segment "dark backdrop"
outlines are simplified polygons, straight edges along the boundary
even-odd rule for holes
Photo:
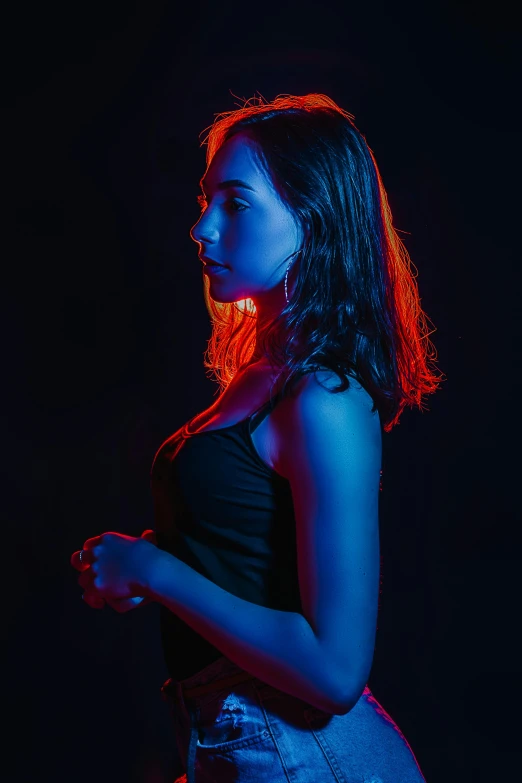
[[[2,441],[4,559],[5,705],[10,740],[3,758],[8,781],[168,783],[179,770],[167,708],[158,696],[166,675],[159,642],[157,605],[123,615],[84,606],[69,557],[87,538],[110,529],[136,536],[153,523],[148,474],[155,451],[168,435],[213,401],[216,386],[205,375],[202,358],[210,332],[197,249],[188,234],[199,213],[195,199],[205,163],[204,131],[220,113],[259,93],[269,100],[281,93],[325,92],[351,113],[377,157],[396,223],[417,268],[422,305],[434,323],[439,366],[448,378],[425,412],[406,410],[397,429],[385,437],[381,517],[382,589],[376,649],[370,687],[407,736],[429,783],[505,780],[521,765],[516,713],[521,694],[520,652],[515,645],[519,621],[520,524],[516,393],[520,387],[519,231],[520,121],[518,106],[520,33],[509,5],[414,5],[334,2],[254,5],[203,2],[185,5],[148,0],[134,3],[19,4],[4,19],[5,188],[6,194],[2,299],[4,391]]]

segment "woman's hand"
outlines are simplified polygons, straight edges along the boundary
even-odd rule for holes
[[[74,552],[71,558],[71,563],[81,574],[77,582],[84,588],[83,599],[93,608],[103,608],[107,602],[115,611],[122,613],[149,603],[153,600],[136,592],[144,592],[143,588],[146,583],[148,569],[153,558],[154,553],[149,544],[156,548],[156,536],[154,530],[146,529],[139,539],[115,533],[107,533],[86,541],[80,558],[80,551]]]
[[[141,596],[137,596],[127,599],[122,598],[118,599],[113,599],[107,598],[103,599],[99,599],[100,604],[93,606],[90,604],[93,608],[102,608],[106,603],[112,608],[119,613],[124,613],[140,606],[146,605],[152,602],[153,599]]]
[[[141,538],[143,538],[156,546],[157,546],[157,542],[156,535],[155,531],[151,529],[145,529],[141,535]]]

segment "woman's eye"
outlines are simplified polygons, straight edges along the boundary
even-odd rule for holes
[[[238,208],[233,210],[234,211],[239,212],[244,210],[248,208],[247,207],[234,199],[230,199],[228,202],[229,204],[233,205]]]
[[[225,202],[235,208],[232,209],[233,212],[240,212],[248,208],[236,200],[232,198]],[[197,195],[197,201],[203,211],[208,205],[206,197],[202,195]]]

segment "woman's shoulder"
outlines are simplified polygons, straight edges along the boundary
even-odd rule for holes
[[[356,396],[367,403],[373,405],[373,400],[368,392],[352,372],[345,371],[344,374],[348,380],[348,384],[347,388],[343,390],[341,384],[342,376],[326,365],[321,364],[305,368],[301,372],[296,380],[294,388],[293,396],[298,398],[300,394],[307,393],[310,395],[317,393],[317,387],[326,391],[332,396],[345,395]]]
[[[297,427],[305,427],[308,423],[331,420],[342,422],[354,416],[363,419],[368,419],[369,430],[381,430],[378,413],[372,410],[374,406],[373,398],[360,382],[352,375],[347,375],[349,384],[345,390],[337,391],[341,384],[341,379],[337,373],[330,368],[322,365],[301,374],[296,380],[290,393],[285,395],[275,410],[274,420],[281,442],[287,442]]]
[[[299,378],[294,391],[276,406],[273,417],[277,458],[280,472],[286,477],[290,476],[295,465],[304,458],[302,452],[307,452],[313,465],[317,465],[317,454],[334,454],[342,452],[350,444],[349,450],[355,451],[361,449],[374,453],[377,465],[381,454],[382,444],[380,420],[378,411],[373,409],[373,401],[370,395],[356,379],[350,376],[348,389],[336,392],[340,384],[339,376],[329,368],[317,368]]]

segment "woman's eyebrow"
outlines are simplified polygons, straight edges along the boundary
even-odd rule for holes
[[[237,187],[246,189],[251,191],[256,192],[251,186],[239,179],[231,179],[218,183],[215,190],[221,191],[226,189],[230,187]],[[199,183],[201,188],[205,193],[205,183],[203,178]]]

